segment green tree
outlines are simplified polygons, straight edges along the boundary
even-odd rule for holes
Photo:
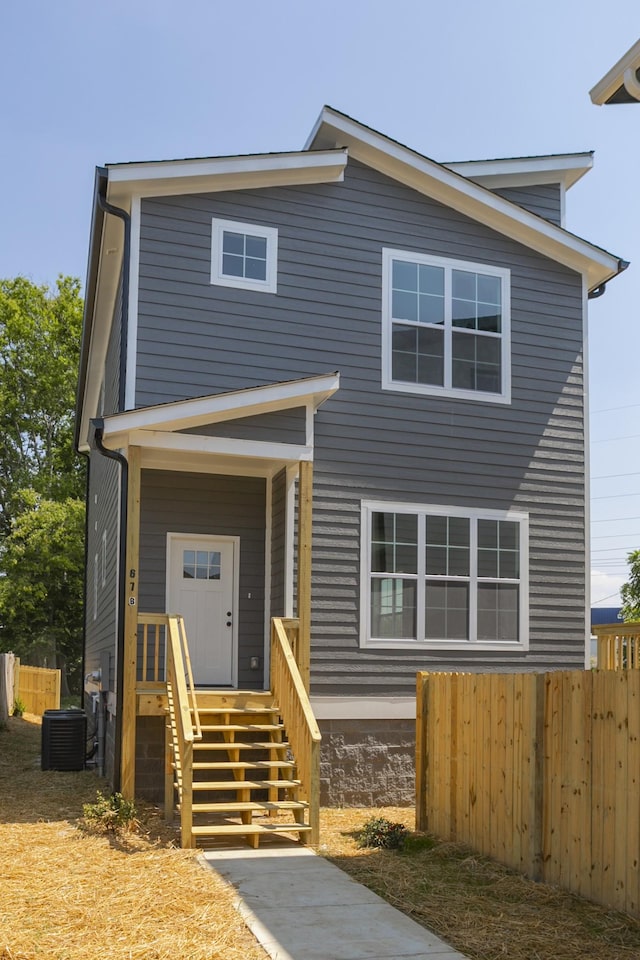
[[[13,521],[11,531],[4,541],[2,563],[4,575],[0,580],[0,649],[11,650],[31,664],[62,668],[72,689],[78,690],[80,681],[83,622],[82,615],[84,571],[84,504],[80,500],[68,498],[60,502],[44,499],[30,489],[20,494],[20,511]]]
[[[73,423],[83,307],[78,279],[59,277],[54,289],[19,277],[0,281],[0,651],[12,650],[28,663],[62,667],[66,683],[65,666],[73,688],[78,689],[81,669],[84,539],[84,464],[73,448]]]
[[[628,582],[623,585],[621,589],[622,606],[621,610],[624,621],[640,621],[640,549],[630,552],[627,558],[630,568]]]
[[[53,291],[46,285],[39,286],[23,277],[0,281],[0,539],[9,534],[12,520],[19,510],[17,501],[20,489],[31,488],[48,499],[63,500],[68,497],[81,498],[84,486],[84,466],[73,450],[73,421],[83,306],[79,280],[60,276]]]

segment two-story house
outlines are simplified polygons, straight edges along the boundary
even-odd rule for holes
[[[412,798],[415,671],[516,671],[584,667],[589,637],[586,370],[588,300],[627,264],[564,228],[565,193],[592,165],[591,153],[439,164],[331,108],[325,108],[302,152],[107,165],[96,172],[77,421],[77,444],[89,459],[85,672],[106,713],[106,770],[116,786],[161,796],[166,638],[149,639],[139,614],[183,614],[196,688],[231,695],[271,689],[271,619],[297,620],[300,671],[322,734],[322,788],[327,802],[400,802]],[[266,765],[273,782],[287,760],[274,748]],[[246,767],[227,768],[248,784]],[[224,763],[241,763],[235,747]]]

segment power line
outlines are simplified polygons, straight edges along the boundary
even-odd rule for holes
[[[604,495],[590,498],[593,500],[611,499],[615,499],[629,497],[636,497],[640,496],[640,491],[637,492],[612,495]]]
[[[591,415],[630,409],[640,407],[640,404],[629,404],[627,405],[619,406],[610,408],[606,408],[598,410],[594,410],[590,411]]]
[[[619,591],[617,591],[613,593],[604,598],[602,598],[596,601],[592,602],[592,606],[596,605],[596,604],[604,602],[606,600],[619,596]]]
[[[636,520],[640,519],[640,516],[634,516],[632,517],[608,518],[596,520],[593,520],[592,523],[601,523],[610,522],[627,521]]]
[[[615,479],[625,477],[640,476],[640,471],[635,472],[615,474],[613,475],[603,475],[596,477],[592,477],[591,480]]]
[[[622,440],[635,439],[640,437],[640,434],[633,435],[627,435],[619,437],[599,439],[600,440],[592,440],[591,442],[592,444],[606,442],[613,442]]]

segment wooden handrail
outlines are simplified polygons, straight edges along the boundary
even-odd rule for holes
[[[310,844],[317,846],[319,842],[319,809],[320,751],[321,736],[298,665],[296,661],[288,635],[296,631],[296,623],[291,620],[284,621],[280,618],[273,618],[271,636],[271,689],[278,704],[296,762],[298,779],[301,783],[301,797],[309,803]]]
[[[164,683],[167,692],[169,737],[167,750],[173,749],[173,763],[180,807],[182,847],[193,846],[192,821],[192,772],[194,740],[202,739],[201,724],[184,621],[180,615],[140,613],[137,622],[142,628],[142,655],[139,673],[143,679],[138,681],[141,688],[153,683]],[[168,756],[165,789],[165,817],[170,818],[173,800],[173,773]],[[162,665],[160,655],[161,627],[165,627],[166,669]],[[153,628],[151,656],[149,648],[149,627]],[[148,679],[149,669],[153,676]]]
[[[617,670],[640,669],[640,621],[592,626],[592,631],[597,639],[597,665],[599,669],[610,670]]]

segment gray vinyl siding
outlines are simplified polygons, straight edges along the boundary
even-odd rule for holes
[[[105,364],[104,384],[105,388],[104,395],[104,414],[108,415],[118,411],[120,372],[120,359],[122,316],[122,272],[118,284],[114,309],[114,315],[111,327]]]
[[[494,193],[548,220],[556,225],[561,225],[562,209],[561,185],[559,183],[495,189]]]
[[[416,669],[545,669],[583,665],[585,592],[583,367],[582,362],[582,288],[580,275],[352,160],[342,184],[289,187],[211,195],[142,200],[137,403],[142,405],[341,370],[341,389],[315,415],[315,453],[313,591],[313,690],[317,693],[411,693]],[[530,651],[526,653],[376,651],[359,648],[360,504],[363,499],[523,510],[530,514]],[[512,403],[507,405],[444,399],[381,390],[381,251],[384,246],[505,267],[511,271],[512,335]],[[268,295],[209,284],[212,216],[276,226],[279,231],[278,293]]]
[[[296,444],[304,444],[306,429],[305,412],[304,408],[296,408],[292,410],[236,419],[231,421],[217,423],[186,430],[182,432],[204,435],[270,442],[280,442]]]
[[[282,470],[272,480],[272,517],[271,562],[271,616],[285,616],[285,569],[286,547],[286,470]]]
[[[88,519],[88,563],[86,589],[86,633],[85,672],[89,673],[107,665],[108,669],[103,671],[102,690],[115,691],[115,681],[117,628],[117,591],[119,498],[120,469],[117,463],[94,451],[91,455],[89,478]],[[97,615],[94,620],[95,599],[94,584],[95,556],[98,556]],[[102,540],[106,531],[106,552],[105,585],[102,584]]]
[[[262,689],[263,671],[250,670],[250,658],[257,655],[261,665],[264,657],[265,531],[265,482],[264,478],[220,476],[149,470],[143,470],[141,482],[140,571],[140,609],[147,612],[166,612],[166,565],[167,533],[204,534],[240,537],[239,611],[238,635],[239,643],[238,679],[240,687]]]

